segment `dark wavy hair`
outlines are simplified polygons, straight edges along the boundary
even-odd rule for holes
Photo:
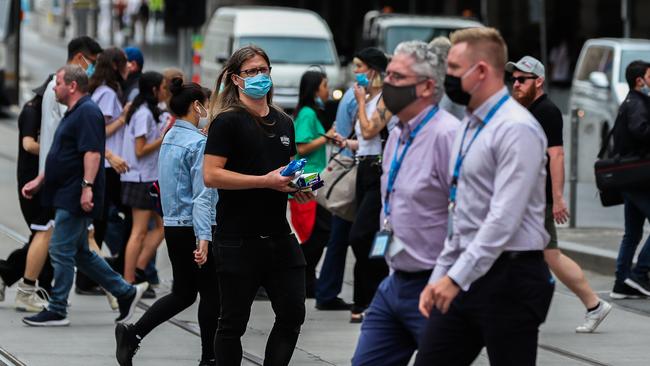
[[[90,78],[89,87],[90,93],[92,93],[100,86],[105,84],[116,92],[121,99],[122,94],[121,84],[123,81],[120,71],[127,67],[127,59],[123,50],[115,47],[111,47],[104,50],[98,57],[95,66],[95,70]]]
[[[190,107],[194,101],[198,101],[205,106],[205,102],[208,98],[205,88],[202,88],[199,84],[192,82],[184,84],[182,78],[173,78],[169,84],[169,90],[172,96],[169,103],[169,108],[176,117],[180,117],[187,114]]]
[[[144,73],[143,73],[139,81],[139,93],[134,99],[126,117],[126,123],[129,124],[133,115],[141,105],[146,104],[148,109],[152,112],[155,121],[159,124],[159,117],[162,112],[158,107],[158,99],[153,89],[158,89],[158,94],[160,91],[160,87],[163,79],[163,75],[154,71],[149,71]]]

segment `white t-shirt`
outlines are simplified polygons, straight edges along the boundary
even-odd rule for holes
[[[363,156],[382,155],[382,146],[380,133],[370,139],[364,139],[362,133],[359,119],[357,119],[355,125],[355,130],[359,146],[357,152],[357,156]],[[370,119],[376,110],[381,94],[381,92],[371,99],[366,101],[365,109],[367,117]]]
[[[120,115],[123,109],[116,92],[111,88],[105,85],[101,85],[92,94],[91,98],[99,107],[106,120],[107,125],[114,122]],[[114,154],[121,157],[122,155],[122,148],[124,137],[124,126],[122,126],[110,136],[106,136],[106,149],[111,151]],[[105,166],[106,168],[110,167],[109,161],[105,159]]]
[[[56,85],[56,76],[54,75],[48,84],[44,93],[42,103],[42,108],[41,127],[39,139],[39,174],[44,174],[46,159],[54,139],[54,135],[64,114],[67,110],[66,106],[57,102],[54,90],[54,86]]]
[[[130,167],[129,171],[121,175],[121,181],[126,182],[152,182],[158,179],[158,160],[159,150],[154,151],[142,157],[138,158],[135,153],[135,142],[137,137],[145,137],[147,145],[161,136],[161,130],[160,123],[154,119],[153,115],[145,103],[137,109],[124,129],[124,137],[122,151],[122,156]]]

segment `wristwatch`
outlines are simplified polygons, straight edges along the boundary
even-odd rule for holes
[[[82,188],[84,188],[88,187],[93,188],[94,186],[92,182],[86,181],[88,180],[83,179],[81,183]]]

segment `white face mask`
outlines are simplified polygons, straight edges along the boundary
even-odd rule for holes
[[[199,110],[196,112],[199,113],[199,117],[198,128],[201,129],[205,128],[208,124],[209,123],[208,114],[207,110],[202,106],[204,105],[199,104]]]

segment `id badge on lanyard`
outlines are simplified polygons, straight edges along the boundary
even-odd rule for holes
[[[384,228],[376,233],[371,250],[369,256],[370,259],[384,258],[389,249],[391,243],[393,238],[393,233],[389,225],[385,222]]]

